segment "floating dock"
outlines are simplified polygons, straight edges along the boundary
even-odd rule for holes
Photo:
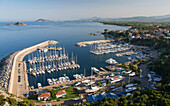
[[[28,82],[28,77],[26,71],[26,64],[24,60],[23,62],[24,57],[29,54],[39,49],[40,48],[45,48],[45,47],[58,44],[58,42],[57,41],[49,40],[50,41],[46,41],[36,45],[30,47],[19,51],[17,53],[14,57],[11,73],[10,79],[9,83],[8,92],[13,94],[17,96],[23,96],[28,90],[29,83]],[[20,77],[20,82],[19,79],[19,75]]]
[[[102,43],[113,42],[113,40],[98,40],[94,41],[88,41],[80,42],[76,44],[75,45],[79,47],[83,47],[89,45],[100,43]]]

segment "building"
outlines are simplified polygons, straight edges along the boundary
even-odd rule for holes
[[[93,101],[94,103],[97,102],[98,100],[102,100],[104,97],[108,97],[118,99],[118,98],[114,93],[110,93],[106,94],[102,93],[103,94],[95,95],[91,95],[87,97],[88,102],[91,104]]]
[[[45,101],[51,98],[51,93],[49,92],[45,92],[47,93],[39,93],[38,96],[38,100],[45,100]]]
[[[55,92],[56,98],[63,97],[67,96],[66,95],[66,91],[65,90],[62,90]]]

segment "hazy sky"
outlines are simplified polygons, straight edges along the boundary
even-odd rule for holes
[[[64,20],[75,19],[91,17],[97,16],[98,17],[110,17],[114,18],[121,17],[142,16],[148,16],[161,15],[170,14],[170,0],[0,0],[0,21],[27,21],[36,20],[40,18],[50,19],[55,20]]]

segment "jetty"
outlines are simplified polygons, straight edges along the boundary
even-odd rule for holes
[[[100,43],[104,43],[113,42],[113,40],[97,40],[93,41],[88,41],[80,42],[76,44],[75,45],[79,47],[83,47],[89,45]]]
[[[63,49],[60,47],[49,47],[46,49],[51,50],[55,50],[59,51]]]
[[[26,93],[28,92],[29,88],[28,78],[26,70],[27,69],[26,66],[26,62],[24,61],[23,60],[25,56],[37,50],[39,50],[39,48],[46,48],[44,47],[55,45],[59,43],[57,41],[49,40],[50,41],[46,41],[33,46],[27,48],[22,50],[18,51],[14,57],[12,65],[12,68],[10,78],[8,89],[8,92],[13,94],[17,96],[22,96]]]

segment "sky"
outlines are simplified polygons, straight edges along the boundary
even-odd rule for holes
[[[170,0],[0,0],[0,21],[34,21],[40,18],[55,20],[74,20],[84,18],[92,17],[113,18],[123,17],[142,16],[156,16],[170,14]]]

